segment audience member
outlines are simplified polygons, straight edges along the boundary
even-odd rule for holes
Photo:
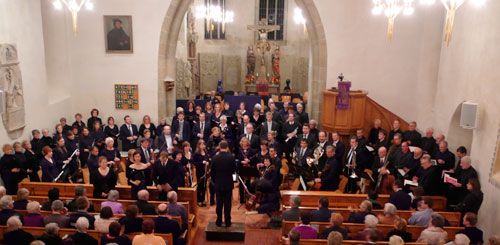
[[[17,197],[15,202],[14,200],[14,209],[17,210],[26,210],[27,208],[28,201],[29,195],[29,191],[25,188],[20,188],[17,192]]]
[[[123,204],[118,201],[119,197],[119,192],[116,190],[110,190],[108,194],[107,201],[102,202],[101,204],[101,208],[104,207],[110,207],[112,210],[114,215],[115,214],[122,214],[123,212]]]
[[[327,238],[327,245],[341,245],[343,241],[343,235],[340,233],[336,231],[330,232]]]
[[[59,236],[59,226],[55,223],[50,223],[46,225],[45,224],[45,229],[43,234],[36,239],[39,240],[48,245],[58,245],[62,244],[62,240]]]
[[[156,215],[156,211],[154,206],[148,202],[149,200],[149,192],[146,190],[140,190],[138,193],[138,199],[136,202],[137,207],[138,205],[139,211],[140,213],[144,215]]]
[[[0,186],[0,198],[6,195],[6,190],[4,186]]]
[[[302,212],[300,219],[301,223],[297,226],[292,229],[294,231],[298,232],[300,235],[301,239],[316,239],[318,235],[318,230],[310,225],[311,219],[311,214],[308,212],[304,212],[303,214]]]
[[[26,245],[31,243],[34,239],[33,235],[23,230],[22,227],[23,226],[21,221],[18,216],[13,216],[8,219],[6,224],[7,226],[4,231],[3,237],[4,239],[5,244],[10,245],[18,244],[19,245]]]
[[[393,229],[387,233],[386,240],[387,240],[392,236],[397,236],[401,237],[404,241],[405,242],[411,242],[412,240],[412,234],[407,231],[407,223],[405,219],[400,218],[396,220],[395,219],[394,225],[394,229]]]
[[[148,219],[143,222],[142,226],[143,234],[139,235],[136,235],[133,239],[132,244],[135,245],[141,245],[145,244],[152,245],[166,245],[165,241],[162,237],[154,235],[155,223],[150,219]]]
[[[389,245],[403,245],[405,242],[400,236],[394,235],[392,236],[388,239],[389,241]]]
[[[368,198],[367,200],[371,202],[372,206],[372,209],[382,209],[382,205],[377,201],[378,197],[378,193],[376,191],[372,190],[368,192]]]
[[[429,224],[430,219],[431,221],[431,217],[434,212],[432,208],[433,204],[433,200],[429,197],[424,197],[418,204],[417,212],[415,212],[409,219],[407,224],[427,227]]]
[[[44,227],[44,217],[41,215],[40,210],[40,206],[39,202],[35,201],[33,201],[27,204],[27,210],[28,214],[27,215],[23,217],[23,222],[25,226],[32,227]]]
[[[65,243],[69,240],[70,244],[79,245],[97,245],[98,241],[87,233],[87,232],[89,228],[89,221],[87,218],[83,217],[79,217],[76,222],[75,228],[76,226],[77,231],[66,240],[65,239]]]
[[[320,239],[326,239],[329,235],[330,233],[334,232],[338,232],[342,235],[343,239],[347,239],[348,237],[348,230],[344,228],[341,227],[343,223],[343,217],[341,214],[337,213],[333,213],[331,216],[330,223],[331,225],[322,231],[319,236]]]
[[[77,199],[80,197],[86,197],[87,192],[85,187],[81,185],[79,185],[75,187],[75,196],[68,204],[67,202],[67,207],[70,212],[74,212],[77,211]],[[92,203],[89,202],[89,207],[87,207],[87,210],[90,212],[94,212],[94,208]]]
[[[167,193],[168,205],[168,214],[174,216],[180,216],[182,221],[182,231],[186,230],[187,228],[188,223],[187,218],[187,212],[184,206],[177,203],[177,194],[175,191],[171,191]]]
[[[49,215],[44,217],[44,224],[47,225],[47,224],[54,223],[58,225],[58,227],[63,228],[68,228],[70,225],[70,218],[66,215],[65,215],[67,210],[64,206],[63,202],[60,200],[56,200],[52,202],[52,206],[51,207],[52,213]]]
[[[483,231],[477,228],[476,226],[478,219],[477,220],[477,215],[471,212],[469,212],[464,215],[463,220],[463,224],[465,227],[464,229],[457,232],[457,234],[465,234],[470,240],[470,244],[475,245],[483,244],[484,243],[483,238]]]
[[[324,197],[321,197],[318,202],[319,206],[318,210],[315,210],[311,211],[311,221],[314,222],[329,222],[331,217],[331,213],[332,213],[329,209],[329,202],[328,198]]]
[[[131,245],[131,240],[125,235],[120,235],[121,229],[121,225],[117,222],[112,222],[109,226],[109,232],[106,234],[101,236],[100,244],[104,245],[108,244],[127,245]]]
[[[455,238],[454,240],[447,243],[444,245],[468,245],[470,244],[470,240],[466,235],[462,234],[455,234]]]
[[[393,190],[394,192],[390,195],[389,202],[395,205],[398,211],[399,210],[408,210],[410,209],[411,201],[411,196],[403,190],[404,186],[402,181],[400,180],[394,182],[393,186]]]
[[[386,203],[384,206],[384,213],[382,214],[380,214],[376,217],[379,219],[379,223],[381,224],[394,225],[395,221],[400,218],[398,217],[400,216],[396,215],[397,209],[395,205],[391,203]]]
[[[481,186],[479,180],[476,178],[472,178],[468,180],[467,186],[468,194],[464,197],[463,201],[458,204],[454,209],[464,214],[468,212],[472,212],[477,214],[481,205],[483,201],[483,193],[481,190]]]
[[[51,188],[48,192],[48,201],[42,205],[41,210],[46,211],[51,211],[52,203],[53,202],[56,200],[59,200],[59,189],[54,187],[55,188]]]
[[[168,234],[168,233],[172,234],[174,244],[178,244],[178,239],[181,234],[180,224],[176,221],[169,218],[167,214],[168,214],[168,205],[164,203],[162,203],[158,205],[158,217],[154,218],[155,227],[155,233],[157,233]]]
[[[125,217],[122,217],[119,221],[119,222],[124,228],[124,234],[128,234],[136,232],[140,232],[142,231],[142,227],[143,219],[138,217],[137,216],[139,211],[137,206],[135,205],[130,205],[126,208],[125,213]]]
[[[291,230],[288,236],[289,238],[289,244],[292,245],[299,245],[300,241],[300,233],[296,231],[292,230],[292,232]]]
[[[76,199],[76,211],[74,212],[69,215],[70,219],[70,226],[75,228],[76,222],[80,217],[84,217],[87,218],[89,225],[90,229],[94,230],[94,225],[95,219],[88,211],[89,206],[89,202],[87,198],[83,196],[81,196]]]
[[[374,232],[376,233],[377,239],[377,240],[383,237],[383,235],[377,228],[378,220],[374,215],[370,214],[369,214],[365,216],[365,218],[364,222],[365,226],[364,230],[360,231],[355,235],[353,236],[353,240],[365,240],[367,236],[369,236]]]
[[[109,226],[111,223],[116,221],[113,217],[113,212],[111,208],[109,207],[101,207],[101,210],[99,215],[96,219],[94,223],[95,229],[101,233],[108,233]]]
[[[359,206],[359,211],[355,212],[351,212],[350,217],[349,215],[348,222],[351,223],[364,223],[365,217],[366,215],[371,214],[372,214],[372,204],[370,201],[366,200],[363,200]]]
[[[422,243],[426,243],[432,245],[442,244],[446,242],[448,236],[447,232],[443,229],[444,225],[444,219],[441,215],[437,214],[433,214],[432,213],[430,222],[428,228],[424,229],[421,233],[417,241],[418,242]]]
[[[292,196],[291,198],[290,196],[289,204],[291,207],[291,209],[284,211],[282,215],[283,220],[288,221],[298,221],[300,218],[300,213],[299,207],[301,203],[300,197],[296,196]]]
[[[11,196],[6,195],[1,198],[0,199],[0,225],[6,225],[7,220],[12,216],[18,216],[22,221],[22,216],[13,209],[13,201]]]

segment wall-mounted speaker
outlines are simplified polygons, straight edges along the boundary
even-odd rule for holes
[[[471,102],[463,102],[462,105],[461,109],[460,124],[461,127],[467,129],[476,129],[478,124],[479,104]]]

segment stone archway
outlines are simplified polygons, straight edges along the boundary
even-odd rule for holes
[[[160,36],[158,80],[158,114],[159,118],[169,116],[175,114],[175,90],[170,91],[166,91],[164,83],[166,77],[175,79],[175,69],[176,61],[175,57],[179,32],[185,15],[194,0],[172,0],[166,14],[162,27]],[[318,11],[313,0],[295,0],[296,4],[301,8],[308,22],[306,23],[311,44],[311,55],[312,63],[311,75],[308,86],[309,98],[307,109],[312,118],[319,120],[319,116],[322,109],[322,95],[321,91],[326,88],[327,68],[327,47],[325,34],[322,22]]]
[[[465,146],[469,152],[467,153],[470,155],[473,138],[473,130],[467,129],[460,127],[461,108],[461,104],[459,104],[456,109],[451,118],[447,134],[447,140],[449,144],[450,151],[454,152],[455,149],[460,146]]]

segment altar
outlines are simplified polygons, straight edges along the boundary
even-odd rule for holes
[[[268,84],[268,90],[267,90],[269,94],[279,94],[280,92],[280,85],[278,84]],[[245,91],[247,94],[250,93],[258,93],[257,84],[245,84]]]

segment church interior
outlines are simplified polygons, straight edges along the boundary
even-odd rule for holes
[[[0,244],[376,244],[500,244],[500,233],[495,224],[500,220],[500,165],[500,71],[500,0],[4,0],[0,0],[0,184]]]

